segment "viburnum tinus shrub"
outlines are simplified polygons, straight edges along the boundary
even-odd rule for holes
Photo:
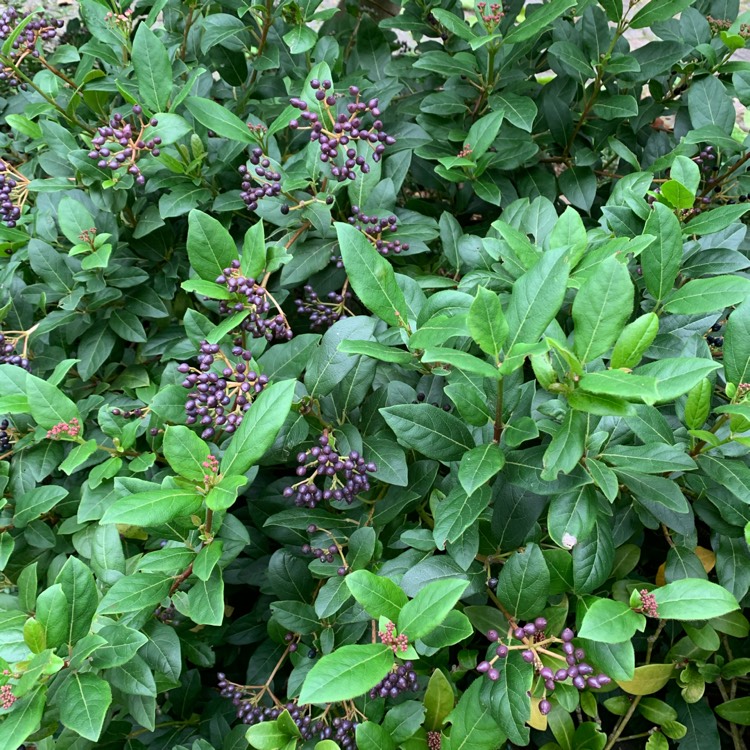
[[[0,747],[259,750],[497,750],[511,747],[742,750],[750,720],[748,591],[750,587],[750,286],[747,229],[750,154],[733,105],[750,103],[750,66],[734,54],[746,46],[750,17],[726,0],[463,3],[452,0],[404,0],[401,14],[384,18],[370,3],[269,0],[263,2],[106,4],[82,0],[77,19],[5,7],[0,21]],[[653,40],[633,49],[643,28]]]

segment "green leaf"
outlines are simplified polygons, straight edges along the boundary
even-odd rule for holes
[[[437,21],[449,31],[465,41],[470,42],[477,37],[476,33],[466,23],[463,19],[448,11],[440,8],[435,8],[433,14]]]
[[[445,347],[437,347],[425,350],[421,358],[423,362],[430,363],[444,363],[454,368],[482,377],[496,379],[500,378],[500,373],[497,368],[481,359],[465,352]]]
[[[622,331],[633,310],[634,287],[627,268],[614,257],[608,257],[599,265],[596,272],[589,275],[580,288],[573,303],[572,312],[575,333],[574,350],[579,359],[584,363],[595,359],[608,351]]]
[[[158,573],[135,573],[118,579],[101,600],[97,610],[98,614],[119,614],[129,612],[136,612],[149,607],[155,607],[169,592],[172,582],[170,578]]]
[[[449,737],[442,738],[442,750],[497,750],[505,743],[506,737],[493,716],[493,712],[487,702],[479,699],[485,680],[473,680],[469,687],[460,698],[458,704],[444,720],[452,725]]]
[[[466,316],[462,314],[452,315],[436,314],[420,325],[418,330],[409,337],[409,347],[413,350],[440,346],[452,338],[468,335],[468,328],[466,324]]]
[[[651,344],[658,333],[659,325],[658,315],[651,312],[641,316],[625,327],[620,334],[614,346],[610,362],[610,366],[614,369],[625,368],[631,369],[639,363],[643,354]]]
[[[67,601],[68,629],[66,634],[67,642],[71,646],[88,633],[98,604],[98,595],[95,581],[90,569],[76,557],[69,557],[53,582],[60,585]],[[38,619],[50,629],[49,617],[47,622],[37,611]],[[59,603],[59,597],[50,598],[49,604]],[[41,606],[42,592],[37,602],[38,610]]]
[[[722,82],[716,76],[706,76],[696,81],[691,82],[688,94],[688,109],[693,128],[697,129],[706,126],[715,126],[725,133],[731,133],[734,125],[736,115],[732,100]]]
[[[33,418],[42,427],[49,429],[56,425],[64,422],[68,423],[75,418],[80,420],[80,415],[75,404],[57,388],[49,383],[32,375],[26,375],[26,389]]]
[[[252,407],[245,415],[221,461],[221,474],[243,474],[260,460],[273,443],[290,411],[294,394],[296,380],[284,380],[267,386],[255,399]]]
[[[734,385],[750,381],[750,299],[736,308],[730,316],[724,333],[723,362],[726,380]]]
[[[349,277],[352,288],[365,306],[384,321],[394,326],[407,323],[407,306],[403,293],[397,283],[391,264],[379,253],[362,232],[348,224],[336,222],[335,226],[345,269]]]
[[[672,401],[691,390],[701,380],[715,370],[721,368],[721,364],[708,359],[688,357],[676,357],[663,359],[640,366],[634,373],[638,376],[646,376],[657,380],[658,400],[661,403]]]
[[[458,479],[466,494],[471,495],[479,488],[486,483],[502,469],[505,463],[505,455],[496,443],[489,443],[488,444],[474,448],[466,452],[461,458],[458,473]]]
[[[466,530],[473,526],[480,515],[489,505],[491,497],[491,489],[485,486],[468,496],[462,487],[457,486],[442,501],[436,501],[433,507],[435,521],[433,536],[436,546],[441,550],[445,549],[446,543],[455,543],[461,538]]]
[[[533,267],[519,278],[514,284],[510,303],[506,315],[510,338],[506,343],[505,350],[509,351],[516,343],[534,343],[539,339],[562,305],[567,285],[569,270],[569,263],[567,258],[568,248],[545,252]]]
[[[424,727],[429,731],[440,731],[445,719],[453,709],[455,700],[453,689],[449,681],[440,669],[434,669],[427,686],[424,698],[424,703],[426,711]]]
[[[414,356],[410,352],[381,344],[373,341],[351,340],[344,339],[338,346],[339,351],[349,354],[357,354],[367,356],[376,360],[398,364],[409,364],[415,361]]]
[[[474,446],[474,442],[468,429],[460,419],[430,404],[404,404],[383,408],[379,410],[394,433],[399,443],[405,447],[418,451],[428,458],[444,461],[459,461],[465,452]]]
[[[497,360],[499,354],[508,335],[508,327],[498,295],[480,286],[469,310],[467,321],[469,332],[474,340],[484,352]]]
[[[39,728],[45,707],[46,687],[40,686],[32,692],[22,697],[14,704],[12,712],[8,713],[0,724],[0,746],[6,748],[17,748],[32,734]],[[28,17],[33,19],[33,14]]]
[[[346,584],[352,595],[374,620],[384,616],[393,622],[397,621],[399,613],[408,600],[406,594],[394,583],[390,579],[377,575],[365,570],[359,570],[348,574],[345,578]]]
[[[638,114],[638,103],[634,96],[623,94],[618,94],[599,98],[593,108],[593,113],[604,120],[609,120],[622,119],[634,117]]]
[[[208,99],[200,97],[188,97],[185,101],[185,106],[195,119],[206,127],[214,131],[219,135],[232,141],[236,141],[241,143],[254,144],[255,139],[245,124],[225,107]]]
[[[146,23],[139,23],[134,39],[131,58],[138,85],[138,90],[143,104],[153,112],[161,112],[166,110],[172,88],[172,70],[167,49]]]
[[[60,720],[62,724],[88,740],[95,742],[99,739],[108,709],[112,701],[111,686],[102,678],[92,673],[73,673],[63,684],[56,696],[56,702],[60,708]]]
[[[631,28],[639,29],[649,27],[656,23],[670,19],[692,4],[695,0],[652,0],[638,11],[629,24]]]
[[[572,205],[584,211],[589,211],[595,199],[597,184],[596,177],[592,169],[588,167],[571,167],[562,172],[558,179],[560,190]]]
[[[574,0],[552,0],[546,4],[537,6],[535,11],[527,14],[524,21],[519,25],[511,29],[505,36],[505,43],[514,44],[531,39],[548,26],[568,9],[576,4]]]
[[[655,236],[655,240],[643,250],[640,256],[644,281],[649,292],[660,302],[671,292],[681,264],[682,256],[682,239],[679,221],[668,207],[660,203],[655,203],[644,227],[644,233]]]
[[[312,668],[305,679],[298,701],[300,705],[329,703],[352,699],[366,693],[388,674],[394,664],[394,656],[390,647],[384,644],[369,644],[367,645],[345,645],[322,657]]]
[[[529,729],[526,723],[531,715],[531,701],[529,693],[533,678],[533,667],[525,662],[518,651],[511,651],[501,666],[499,679],[494,682],[487,681],[481,695],[481,702],[490,706],[492,715],[512,743],[524,746],[529,743]]]
[[[422,588],[412,600],[402,607],[398,617],[398,632],[406,634],[411,642],[429,633],[442,623],[458,601],[468,585],[468,581],[446,579],[431,582]]]
[[[210,473],[208,468],[204,466],[210,453],[210,447],[190,429],[184,426],[168,426],[165,432],[163,443],[163,453],[171,467],[176,473],[188,479],[202,484],[204,476]]]
[[[357,725],[355,732],[355,737],[359,750],[395,750],[396,746],[386,730],[382,726],[371,721],[366,721]],[[324,743],[319,743],[315,746],[315,750],[339,750],[339,745],[329,740],[331,747],[319,747]]]
[[[719,704],[715,706],[715,710],[718,715],[725,720],[737,725],[746,726],[750,726],[750,697],[742,697]]]
[[[546,604],[550,586],[550,574],[540,548],[535,543],[530,543],[521,551],[515,553],[507,560],[501,571],[497,588],[497,597],[506,609],[517,619],[525,620],[540,613]]]
[[[704,235],[711,234],[722,231],[730,226],[737,221],[750,210],[750,206],[746,204],[740,204],[738,205],[732,205],[720,206],[707,211],[703,212],[688,222],[683,229],[683,233],[687,235]]]
[[[743,301],[750,295],[750,279],[729,275],[712,277],[708,279],[697,279],[689,281],[672,295],[663,306],[666,311],[677,314],[688,314],[693,315],[719,311]]]
[[[231,262],[239,258],[235,244],[230,234],[217,220],[194,208],[188,216],[188,228],[187,248],[190,264],[203,280],[214,282],[223,273],[223,269],[230,266]]]
[[[659,384],[656,378],[643,375],[634,375],[618,369],[612,369],[598,372],[588,373],[581,377],[578,388],[588,393],[607,396],[614,396],[633,401],[641,401],[647,404],[653,404],[659,399],[661,395],[658,389]]]
[[[626,603],[607,599],[598,599],[589,607],[584,616],[578,634],[581,638],[585,638],[604,643],[614,644],[630,640],[638,630],[644,630],[646,619],[642,614],[635,613]]]
[[[68,492],[64,487],[53,485],[41,485],[20,496],[16,501],[13,519],[15,527],[22,528],[41,515],[50,511],[55,505],[68,496]]]
[[[447,616],[444,621],[428,634],[422,637],[423,643],[431,648],[444,648],[458,643],[471,637],[473,633],[473,627],[469,619],[464,613],[457,610],[452,610]]]
[[[721,586],[703,579],[691,578],[685,578],[656,589],[652,592],[656,599],[659,617],[663,619],[692,620],[705,620],[720,616],[739,609],[739,605],[733,595]]]
[[[246,740],[251,746],[257,750],[285,750],[290,740],[290,735],[281,727],[278,719],[271,721],[264,721],[249,728],[245,734]],[[295,739],[293,747],[297,744]]]
[[[199,580],[192,587],[188,593],[189,615],[191,620],[199,625],[208,625],[219,626],[223,623],[224,611],[224,585],[222,572],[219,567],[215,567],[207,581]]]
[[[563,421],[544,453],[542,478],[549,481],[555,480],[561,471],[566,474],[570,473],[576,466],[584,453],[588,424],[588,419],[584,413],[569,408]]]
[[[504,114],[503,109],[489,113],[473,123],[466,137],[463,148],[470,149],[471,157],[475,161],[487,151],[496,138],[503,120]]]
[[[158,526],[169,522],[179,517],[185,518],[195,513],[201,508],[202,498],[196,493],[195,489],[175,489],[153,490],[131,494],[114,501],[106,510],[101,520],[103,524],[112,523],[142,526]]]

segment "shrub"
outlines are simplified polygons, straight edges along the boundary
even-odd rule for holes
[[[6,9],[1,19],[0,310],[0,566],[1,748],[219,749],[495,750],[500,747],[613,748],[631,737],[639,748],[741,748],[750,713],[748,631],[750,464],[750,306],[745,216],[750,183],[732,98],[750,102],[750,65],[731,56],[747,42],[747,18],[725,0],[653,0],[639,7],[616,0],[492,4],[404,0],[402,14],[376,22],[355,2],[340,11],[311,0],[200,4],[165,0],[128,7],[81,0],[79,21]],[[631,31],[646,28],[656,39],[631,51]]]

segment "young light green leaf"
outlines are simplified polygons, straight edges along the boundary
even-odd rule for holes
[[[231,262],[239,258],[235,244],[230,234],[217,220],[194,208],[188,216],[188,229],[187,248],[190,264],[203,280],[214,282],[223,273],[223,269],[230,266]]]
[[[639,363],[644,353],[652,343],[658,332],[659,326],[659,318],[655,313],[651,312],[641,316],[626,326],[620,334],[614,346],[610,362],[610,366],[614,369],[626,368],[631,369]]]
[[[395,623],[401,609],[408,601],[406,594],[394,583],[389,579],[382,576],[378,576],[366,570],[359,570],[351,573],[345,577],[346,584],[352,595],[374,620],[384,616]]]
[[[655,203],[644,227],[644,232],[654,236],[655,240],[643,250],[640,256],[644,281],[649,292],[660,302],[671,292],[680,267],[682,258],[682,239],[679,221],[674,214],[666,205]]]
[[[256,397],[252,407],[245,415],[221,461],[221,474],[243,474],[261,458],[273,443],[281,427],[289,414],[294,394],[296,380],[284,380],[270,385]]]
[[[446,617],[456,604],[468,585],[467,581],[451,579],[445,579],[430,582],[422,588],[412,600],[402,607],[398,617],[397,626],[399,634],[406,634],[411,642],[426,635],[436,628]]]
[[[577,293],[572,308],[575,335],[574,344],[575,353],[583,363],[591,361],[608,351],[622,331],[633,310],[634,287],[627,268],[614,257],[607,257],[598,267],[596,272],[588,276]]]
[[[166,47],[146,23],[139,23],[134,39],[131,59],[138,83],[138,90],[143,104],[153,112],[162,112],[166,110],[172,88],[173,77],[171,65]]]
[[[165,524],[179,517],[186,518],[195,513],[201,508],[202,499],[194,489],[173,489],[169,488],[142,492],[128,495],[117,500],[107,508],[101,520],[102,524],[115,523],[142,526],[156,526]]]
[[[510,336],[505,347],[506,351],[511,349],[515,343],[534,343],[539,339],[562,305],[567,285],[569,270],[568,254],[569,248],[546,251],[533,267],[516,281],[513,286],[513,291],[506,315]]]
[[[642,614],[635,613],[626,603],[607,599],[598,599],[589,607],[584,616],[578,633],[580,637],[604,643],[617,643],[629,641],[638,630],[644,630],[646,619]]]
[[[477,294],[469,310],[467,321],[469,332],[474,340],[484,352],[497,360],[508,333],[508,327],[498,295],[481,286],[477,289]]]
[[[329,703],[352,699],[364,694],[377,684],[391,669],[394,662],[394,655],[389,645],[382,644],[369,644],[365,645],[346,645],[324,656],[314,664],[304,681],[298,701],[300,705]]]
[[[739,609],[739,604],[733,595],[720,585],[699,578],[683,578],[652,591],[657,603],[658,615],[661,619],[691,620],[705,620],[720,616]]]
[[[163,442],[163,449],[164,455],[173,470],[184,478],[201,483],[205,475],[210,473],[208,467],[204,466],[210,453],[210,447],[187,426],[167,426]]]

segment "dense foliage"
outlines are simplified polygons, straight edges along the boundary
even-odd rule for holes
[[[636,7],[613,0],[553,0],[539,4],[404,0],[402,14],[377,21],[361,3],[320,10],[320,0],[82,2],[79,18],[64,25],[47,15],[6,8],[0,18],[0,358],[0,747],[259,750],[496,750],[500,748],[741,750],[750,718],[748,620],[743,612],[750,586],[750,245],[746,239],[750,156],[736,127],[733,97],[750,104],[750,64],[731,59],[750,34],[736,0],[654,0]],[[648,27],[657,39],[632,51],[627,30]]]

